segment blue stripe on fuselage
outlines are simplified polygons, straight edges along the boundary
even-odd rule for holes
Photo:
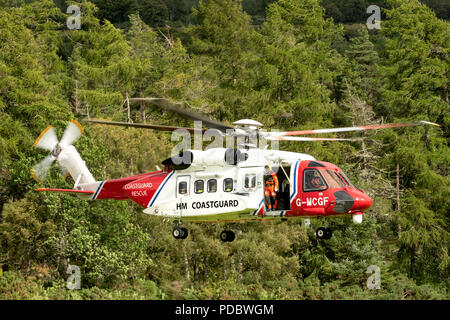
[[[93,197],[93,199],[96,199],[98,195],[98,194],[102,187],[105,182],[106,181],[102,181],[100,184]]]
[[[176,171],[172,171],[162,184],[154,197],[151,202],[147,207],[151,207],[155,201],[162,190],[164,186],[173,174]]]
[[[262,203],[264,202],[264,197],[260,202],[258,206],[258,209],[255,210],[252,215],[255,215],[261,208]]]
[[[294,179],[293,183],[294,189],[293,193],[290,198],[290,200],[292,200],[296,193],[297,181],[297,171],[298,165],[300,161],[297,161],[294,169]]]

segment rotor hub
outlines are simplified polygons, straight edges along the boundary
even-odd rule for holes
[[[61,146],[58,143],[55,148],[52,151],[52,155],[56,158],[58,157],[62,150]]]

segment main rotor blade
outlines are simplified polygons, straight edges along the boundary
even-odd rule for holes
[[[52,151],[58,143],[58,138],[57,140],[56,132],[54,127],[50,125],[43,131],[42,132],[35,142],[33,146],[39,148],[49,151]]]
[[[116,122],[112,121],[96,120],[84,120],[87,122],[98,124],[129,127],[141,128],[157,130],[162,131],[174,131],[179,129],[183,129],[188,131],[191,133],[203,133],[207,130],[202,129],[200,130],[192,128],[174,126],[156,125],[148,124],[136,123]]]
[[[360,131],[381,129],[390,128],[407,127],[423,125],[430,125],[439,126],[438,124],[426,121],[420,121],[416,122],[400,123],[382,124],[371,125],[356,127],[348,127],[338,128],[322,129],[308,130],[292,131],[272,133],[272,136],[283,136],[304,135],[310,134],[331,133],[343,132],[356,131]]]
[[[31,174],[34,179],[38,182],[42,182],[45,179],[52,164],[56,158],[52,155],[50,154],[45,158],[37,164],[31,168]]]
[[[360,138],[326,138],[306,137],[302,137],[282,136],[270,136],[266,137],[267,140],[271,140],[290,141],[362,141],[362,139]]]
[[[183,117],[189,119],[202,121],[205,126],[209,128],[214,128],[224,132],[228,129],[233,129],[233,127],[217,121],[212,119],[205,115],[204,115],[182,106],[184,105],[190,108],[186,103],[175,103],[167,99],[163,98],[130,98],[129,101],[145,101],[150,102],[166,110],[172,111],[177,113]]]
[[[66,146],[71,145],[84,133],[84,131],[81,125],[75,120],[71,120],[66,128],[66,129],[60,142],[61,147],[62,146]]]

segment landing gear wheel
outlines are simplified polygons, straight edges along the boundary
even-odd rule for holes
[[[227,242],[228,237],[227,232],[228,231],[222,231],[220,234],[220,238],[223,242]]]
[[[220,239],[224,242],[230,242],[234,241],[235,237],[235,235],[233,231],[223,230],[220,235]]]
[[[187,229],[185,228],[181,228],[183,234],[182,235],[180,238],[181,239],[186,239],[188,235],[189,234]]]
[[[175,239],[186,239],[188,235],[188,230],[186,228],[176,227],[173,230],[172,234]]]
[[[326,237],[326,229],[322,227],[321,227],[316,230],[316,235],[318,239],[325,239]]]
[[[177,227],[175,229],[174,227],[172,234],[175,239],[179,239],[181,236],[182,232],[181,228]]]
[[[331,228],[327,228],[321,227],[316,230],[316,235],[318,239],[330,239],[332,236],[332,230]]]

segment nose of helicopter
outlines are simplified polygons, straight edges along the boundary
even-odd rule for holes
[[[363,192],[361,190],[359,194],[356,198],[356,201],[358,209],[362,211],[366,211],[367,210],[371,207],[373,203],[373,199],[372,199],[367,195]]]

